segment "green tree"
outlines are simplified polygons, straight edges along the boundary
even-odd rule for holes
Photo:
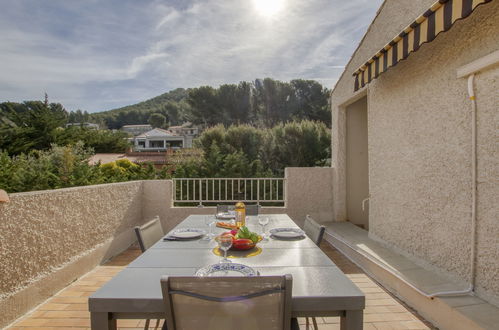
[[[152,113],[149,118],[148,121],[150,125],[154,128],[167,128],[167,118],[163,115],[160,113]]]
[[[0,149],[6,150],[10,154],[18,154],[35,149],[41,150],[48,149],[54,141],[54,131],[65,124],[67,120],[67,112],[60,104],[52,103],[48,105],[40,101],[28,101],[21,104],[8,102],[0,104],[0,134],[2,138],[0,141]]]
[[[120,131],[100,130],[91,129],[84,127],[69,127],[65,129],[60,128],[54,131],[54,140],[57,145],[72,145],[80,141],[81,141],[86,148],[91,148],[98,153],[124,153],[131,145],[127,138],[128,137],[126,133]]]
[[[203,87],[195,88],[189,91],[189,95],[187,101],[191,107],[190,107],[188,115],[189,120],[196,124],[202,124],[206,127],[218,124],[219,123],[223,123],[223,113],[220,109],[219,101],[217,95],[217,91],[213,87],[207,86],[201,86]]]

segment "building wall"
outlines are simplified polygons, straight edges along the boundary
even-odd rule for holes
[[[411,257],[421,264],[460,281],[470,281],[471,221],[471,118],[466,79],[456,77],[457,68],[499,49],[499,2],[494,2],[478,7],[470,17],[455,23],[451,30],[441,34],[432,42],[423,46],[357,93],[353,93],[354,80],[351,75],[357,67],[379,49],[433,1],[411,1],[389,0],[368,32],[366,40],[359,48],[333,93],[333,161],[339,175],[335,189],[336,220],[343,220],[345,216],[343,183],[344,163],[344,106],[362,95],[368,94],[368,113],[370,201],[370,236]],[[498,101],[497,97],[499,69],[495,67],[476,76],[478,115],[478,162],[477,273],[475,277],[480,297],[499,305],[499,225],[496,220],[499,210],[497,200],[498,156],[497,131]],[[405,14],[400,13],[401,6],[406,7]]]

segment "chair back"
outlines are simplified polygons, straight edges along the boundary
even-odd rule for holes
[[[306,215],[304,226],[303,230],[304,230],[307,236],[318,246],[319,246],[323,238],[324,233],[325,231],[325,227],[321,225],[320,225],[308,215]]]
[[[259,214],[259,210],[260,206],[258,205],[246,205],[246,215],[253,216],[255,216]],[[229,211],[229,210],[234,211],[234,206],[232,205],[226,205],[218,204],[216,213],[225,213]]]
[[[164,304],[166,308],[166,321],[168,330],[184,330],[199,329],[214,330],[227,329],[250,330],[260,329],[277,330],[289,330],[291,325],[291,318],[292,278],[290,274],[285,276],[225,277],[170,277],[164,276],[161,281]]]
[[[165,235],[158,215],[154,219],[141,226],[138,226],[134,228],[140,247],[143,253],[150,247],[158,241]]]
[[[257,216],[259,214],[259,210],[260,206],[258,205],[247,205],[246,208],[246,215],[249,216]]]
[[[216,213],[225,213],[229,211],[229,210],[234,211],[234,205],[217,204],[217,209]]]

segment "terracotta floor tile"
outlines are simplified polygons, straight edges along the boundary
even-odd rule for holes
[[[71,304],[66,304],[50,303],[46,303],[37,308],[41,311],[45,311],[49,310],[51,311],[58,310],[63,310],[67,308]]]
[[[31,330],[38,329],[42,330],[70,328],[89,329],[90,325],[88,307],[88,298],[92,293],[110,280],[128,264],[140,255],[140,250],[134,248],[126,251],[103,266],[99,266],[50,299],[33,312],[27,315],[8,330],[26,329]],[[375,282],[330,245],[323,243],[322,247],[326,253],[338,266],[366,295],[366,307],[364,315],[364,330],[393,329],[431,329],[410,311]],[[340,317],[317,317],[319,329],[324,330],[332,330],[339,329]],[[146,320],[118,320],[118,329],[130,330],[135,329],[143,329]],[[305,318],[299,318],[300,329],[305,329]],[[155,329],[156,320],[151,320],[149,329]],[[158,330],[162,327],[161,321]]]
[[[87,311],[45,311],[42,317],[45,318],[60,318],[64,319],[75,318],[89,318],[91,314]]]

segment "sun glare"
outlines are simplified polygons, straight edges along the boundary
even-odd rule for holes
[[[271,17],[276,15],[284,6],[284,4],[285,0],[253,0],[253,3],[258,12],[262,15],[267,17]]]

